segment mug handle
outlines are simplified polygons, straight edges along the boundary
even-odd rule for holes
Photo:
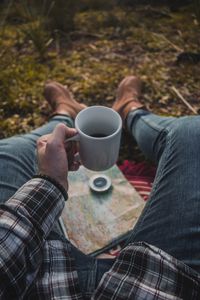
[[[79,133],[74,136],[65,140],[65,143],[71,141],[80,141],[80,137]]]
[[[66,143],[70,141],[78,141],[76,142],[80,141],[80,136],[78,132],[76,135],[72,137],[65,140],[65,144]],[[74,158],[75,161],[77,162],[81,162],[80,156],[79,153],[77,153]]]

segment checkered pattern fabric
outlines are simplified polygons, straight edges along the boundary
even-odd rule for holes
[[[59,240],[51,240],[47,238],[50,231],[55,221],[60,215],[64,205],[64,199],[62,193],[51,183],[43,179],[33,179],[27,183],[7,202],[0,206],[0,299],[79,299],[83,299],[79,286],[77,273],[69,244]],[[200,277],[196,272],[157,248],[141,242],[129,245],[122,250],[109,272],[105,273],[94,293],[90,299],[149,299],[155,300],[182,299],[200,299]]]

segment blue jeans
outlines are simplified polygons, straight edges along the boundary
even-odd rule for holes
[[[200,212],[200,181],[198,177],[200,170],[200,129],[200,117],[190,117],[172,118],[160,117],[148,112],[144,110],[137,110],[137,111],[129,113],[127,121],[128,128],[146,157],[155,161],[158,165],[157,172],[151,195],[136,225],[126,243],[137,241],[145,241],[162,249],[190,266],[200,273],[200,220],[199,216]],[[57,116],[51,119],[49,123],[27,134],[6,139],[0,141],[0,180],[1,202],[5,201],[24,183],[31,178],[37,169],[35,150],[36,142],[37,138],[44,134],[50,133],[59,122],[63,122],[72,127],[74,122],[68,117]],[[72,251],[75,258],[81,288],[84,293],[91,292],[97,285],[103,275],[113,264],[113,260],[98,260],[92,257],[85,255],[72,246]],[[59,229],[54,228],[52,235],[59,235]]]
[[[174,118],[160,117],[144,110],[137,110],[129,114],[127,121],[128,128],[146,157],[153,160],[157,165],[157,171],[150,197],[130,237],[127,242],[145,241],[160,248],[191,267],[200,273],[200,167],[200,116],[190,116],[178,118]]]

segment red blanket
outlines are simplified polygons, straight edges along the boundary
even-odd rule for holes
[[[136,163],[126,160],[125,160],[122,165],[118,166],[124,175],[127,179],[134,187],[145,201],[147,200],[150,193],[153,181],[155,176],[156,170],[156,168],[146,162]]]

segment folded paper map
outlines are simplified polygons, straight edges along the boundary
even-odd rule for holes
[[[96,193],[91,190],[89,186],[89,179],[99,172],[92,172],[81,166],[77,172],[70,172],[68,177],[69,183],[69,198],[65,205],[61,218],[66,231],[66,235],[73,245],[74,245],[86,254],[90,254],[102,249],[127,234],[134,226],[144,206],[144,201],[136,191],[129,183],[116,165],[102,173],[110,177],[112,184],[112,188],[106,192],[102,193]]]

